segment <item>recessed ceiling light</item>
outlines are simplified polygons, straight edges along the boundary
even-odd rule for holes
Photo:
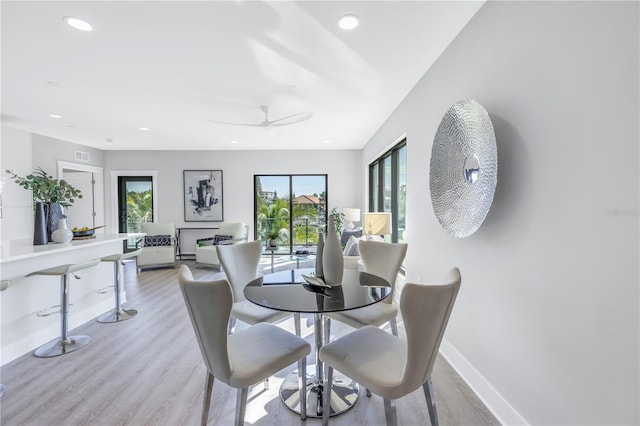
[[[139,130],[144,131],[150,131],[150,129],[145,127],[140,127]]]
[[[348,14],[343,16],[339,18],[338,23],[339,27],[345,30],[350,30],[354,29],[359,25],[360,19],[358,16],[352,14]]]
[[[48,117],[56,119],[61,119],[62,117],[62,116],[55,114],[48,114]]]
[[[324,142],[325,144],[329,144],[332,142],[329,140],[325,140]]]
[[[84,31],[92,31],[92,26],[87,22],[78,18],[70,16],[67,16],[63,18],[66,23],[72,27],[79,30]]]
[[[237,140],[233,140],[232,139],[231,144],[236,144],[239,142]]]

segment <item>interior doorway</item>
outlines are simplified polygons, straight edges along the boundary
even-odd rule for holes
[[[64,179],[76,188],[81,190],[82,198],[76,198],[74,204],[70,207],[65,209],[65,214],[67,217],[67,222],[70,228],[93,227],[105,225],[104,204],[104,187],[103,168],[82,164],[63,161],[58,161],[58,179]],[[105,232],[104,227],[95,231],[101,234]]]

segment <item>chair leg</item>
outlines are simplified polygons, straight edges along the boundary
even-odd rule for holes
[[[243,426],[245,414],[248,395],[248,388],[238,389],[237,395],[235,425],[238,426]]]
[[[423,385],[423,388],[428,408],[431,424],[431,426],[438,426],[438,418],[436,409],[435,398],[435,394],[433,389],[432,381],[430,377]]]
[[[300,391],[300,416],[301,420],[307,420],[306,401],[307,388],[306,383],[306,357],[302,357],[298,362],[298,384]]]
[[[236,319],[237,318],[231,317],[229,318],[228,327],[228,331],[227,329],[228,334],[232,334],[233,331],[235,327]]]
[[[295,332],[296,336],[301,337],[301,324],[300,313],[296,312],[293,317],[294,317],[294,322]]]
[[[330,342],[331,321],[331,319],[325,316],[324,321],[324,340],[323,344],[326,345]]]
[[[330,399],[331,397],[331,390],[333,378],[333,367],[327,365],[326,374],[327,374],[327,378],[324,383],[323,393],[322,398],[323,402],[322,411],[322,426],[328,426],[331,409]]]
[[[395,317],[390,320],[391,331],[392,329],[392,334],[397,337],[398,335],[398,328],[396,319]]]
[[[206,426],[207,423],[211,397],[214,380],[214,376],[207,371],[207,380],[206,378],[204,397],[202,414],[201,423],[202,426]]]
[[[387,426],[396,426],[397,422],[396,411],[396,407],[395,400],[392,400],[384,398],[384,403],[386,423]]]

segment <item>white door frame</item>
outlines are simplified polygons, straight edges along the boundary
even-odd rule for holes
[[[157,185],[158,175],[158,171],[111,171],[111,190],[112,210],[112,223],[113,229],[118,230],[119,225],[118,198],[118,178],[121,176],[152,176],[153,205],[153,212],[154,222],[157,222],[158,214],[158,190]]]

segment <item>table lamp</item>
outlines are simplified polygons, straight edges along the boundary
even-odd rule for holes
[[[363,214],[363,230],[364,234],[368,236],[370,240],[372,235],[389,235],[392,233],[391,224],[391,213],[387,212],[369,212]]]
[[[345,228],[351,231],[354,227],[354,223],[352,222],[356,222],[359,221],[360,217],[360,209],[354,208],[344,208],[343,211],[343,215],[344,213],[346,223]]]

